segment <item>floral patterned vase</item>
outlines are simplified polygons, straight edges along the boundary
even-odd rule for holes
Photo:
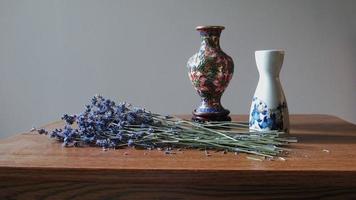
[[[287,104],[285,96],[280,82],[279,75],[283,63],[284,55],[284,51],[276,50],[262,50],[255,52],[255,57],[257,66],[259,73],[259,80],[252,102],[250,110],[249,121],[249,126],[250,130],[264,131],[267,130],[275,130],[289,132],[289,116]]]
[[[195,29],[200,32],[201,40],[201,45],[198,53],[195,54],[189,59],[187,64],[189,77],[194,87],[201,98],[201,105],[193,111],[193,120],[200,121],[230,121],[229,111],[221,106],[221,97],[233,75],[234,67],[232,58],[223,52],[220,47],[219,42],[221,31],[225,28],[222,26],[199,26]]]

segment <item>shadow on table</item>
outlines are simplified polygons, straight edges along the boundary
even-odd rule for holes
[[[355,136],[345,135],[332,135],[312,134],[293,134],[292,132],[291,136],[296,137],[298,141],[298,143],[305,143],[322,144],[326,144],[330,143],[337,144],[356,144],[356,134]]]
[[[298,141],[302,143],[330,143],[349,144],[356,143],[356,125],[347,123],[340,123],[334,122],[336,123],[311,123],[291,124],[291,135],[297,137]]]

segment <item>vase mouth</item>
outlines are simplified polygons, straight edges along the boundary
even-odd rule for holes
[[[281,49],[267,49],[265,50],[256,50],[255,53],[268,53],[277,52],[281,54],[285,54],[285,50]]]
[[[224,30],[225,28],[226,27],[222,26],[208,25],[201,25],[203,26],[198,26],[197,25],[196,30],[200,31],[201,30]]]

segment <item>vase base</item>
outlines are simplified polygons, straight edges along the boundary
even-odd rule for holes
[[[227,109],[226,112],[220,113],[196,113],[194,109],[193,114],[192,120],[198,122],[215,121],[231,121],[231,117],[228,116],[229,112]]]

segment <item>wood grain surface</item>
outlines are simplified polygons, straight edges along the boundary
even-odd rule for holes
[[[34,133],[22,133],[0,141],[0,199],[271,199],[356,199],[356,125],[348,123],[336,117],[324,115],[291,115],[291,135],[297,137],[299,142],[290,146],[292,150],[285,161],[280,160],[272,161],[259,161],[247,159],[245,154],[224,153],[210,151],[211,156],[206,156],[204,151],[192,150],[177,151],[173,154],[165,154],[161,151],[155,150],[137,150],[130,148],[104,151],[100,148],[62,148],[60,144],[45,136]],[[63,122],[55,122],[44,127],[51,129],[61,126]],[[233,116],[233,120],[246,120],[247,116]]]

